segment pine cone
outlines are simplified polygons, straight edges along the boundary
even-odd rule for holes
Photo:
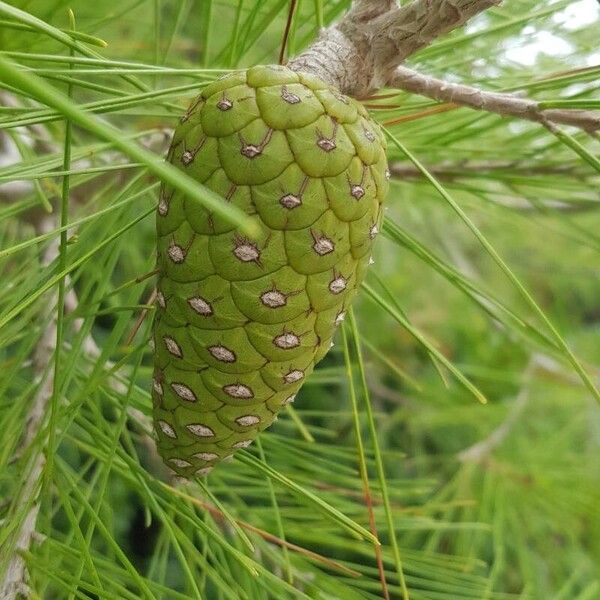
[[[336,329],[364,277],[370,259],[372,243],[380,227],[388,174],[383,133],[361,105],[313,76],[278,66],[259,66],[231,74],[208,85],[187,110],[175,132],[167,160],[245,212],[260,218],[262,232],[255,240],[243,236],[233,225],[171,188],[162,186],[157,214],[159,280],[154,334],[155,366],[152,395],[159,452],[169,466],[183,478],[206,474],[217,462],[250,443],[294,397],[318,361],[328,352]]]

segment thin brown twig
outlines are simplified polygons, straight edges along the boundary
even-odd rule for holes
[[[264,539],[283,547],[284,546],[289,549],[330,567],[354,577],[360,577],[361,573],[350,568],[338,562],[312,551],[282,539],[268,532],[254,526],[240,519],[235,519],[236,523],[246,530],[254,532]],[[205,510],[211,514],[220,518],[224,517],[223,513],[216,507],[184,492],[180,488],[171,486],[163,482],[163,486],[168,487],[170,491],[182,497]]]
[[[363,102],[368,101],[374,101],[378,100],[394,98],[398,98],[398,93],[396,92],[388,92],[390,93],[374,94],[370,95],[364,98],[363,97]]]
[[[132,342],[148,314],[150,309],[145,307],[141,312],[133,326],[132,329],[126,339],[125,345],[129,346]],[[156,300],[157,296],[157,289],[153,287],[153,289],[145,303],[147,306],[151,306]]]
[[[401,104],[397,103],[398,104],[387,104],[371,103],[367,103],[363,102],[364,107],[370,110],[395,110],[401,108]]]
[[[295,12],[297,3],[297,0],[290,0],[290,7],[288,13],[286,24],[284,31],[279,57],[279,63],[280,65],[284,64],[285,54],[288,41],[289,35]]]

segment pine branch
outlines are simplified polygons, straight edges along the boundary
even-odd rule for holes
[[[508,174],[529,175],[572,175],[578,178],[585,178],[586,174],[580,171],[580,163],[566,164],[559,164],[537,165],[528,161],[446,161],[435,164],[427,165],[427,170],[439,179],[450,180],[490,173],[504,172]],[[422,179],[424,174],[411,163],[405,162],[396,162],[389,165],[391,175],[399,178]]]
[[[574,126],[590,132],[600,129],[600,112],[594,111],[559,109],[542,109],[537,101],[509,94],[486,91],[467,85],[447,82],[443,80],[419,73],[406,67],[398,67],[387,86],[398,88],[443,102],[499,114],[505,116],[511,116],[536,122],[543,123],[549,121]]]
[[[397,0],[354,0],[352,5],[351,14],[351,18],[356,19],[356,18],[370,20],[382,14],[398,7],[398,3]]]
[[[376,59],[375,79],[382,85],[390,79],[396,67],[404,62],[406,58],[420,49],[429,45],[437,38],[461,26],[478,14],[496,5],[500,4],[502,0],[415,0],[410,3],[381,16],[371,23],[372,54]]]
[[[520,391],[506,419],[483,440],[475,444],[460,452],[457,456],[458,462],[467,463],[480,463],[485,462],[492,453],[501,445],[511,432],[516,423],[528,404],[530,399],[530,392],[528,384],[531,376],[531,369],[529,366],[526,372],[527,381]]]
[[[466,161],[444,161],[427,165],[427,171],[435,176],[440,181],[451,183],[464,181],[472,178],[479,179],[492,177],[499,183],[503,183],[508,187],[507,192],[501,195],[496,191],[487,195],[486,199],[490,202],[509,209],[522,212],[537,212],[541,209],[564,213],[580,213],[600,210],[600,201],[594,198],[594,193],[587,199],[575,199],[566,200],[537,198],[534,203],[525,197],[512,195],[509,191],[513,183],[513,178],[534,177],[541,178],[554,175],[559,176],[594,186],[598,177],[594,174],[581,169],[579,163],[537,164],[525,160],[513,161]],[[424,180],[424,174],[411,163],[396,162],[389,165],[390,174],[395,179],[401,181]]]
[[[542,123],[551,122],[570,125],[592,133],[600,128],[600,112],[566,109],[544,109],[534,100],[501,93],[483,91],[471,86],[451,83],[422,74],[399,65],[418,50],[429,45],[434,39],[459,27],[473,17],[491,7],[500,4],[501,0],[416,0],[399,8],[391,1],[360,0],[355,2],[345,17],[322,33],[319,39],[302,54],[290,61],[289,66],[294,69],[313,73],[347,94],[364,98],[380,87],[395,87],[444,102]]]
[[[22,484],[19,499],[21,504],[30,506],[13,537],[14,541],[12,555],[8,557],[4,578],[0,584],[0,600],[15,600],[21,595],[27,595],[27,569],[22,553],[28,551],[36,536],[36,524],[40,508],[39,495],[41,488],[41,478],[46,461],[44,450],[45,443],[33,449],[29,469]],[[44,424],[46,419],[47,409],[52,397],[54,384],[54,371],[49,365],[55,349],[57,333],[57,323],[54,315],[48,315],[47,323],[35,347],[32,363],[34,372],[40,383],[27,416],[25,430],[19,451],[21,456],[32,446]],[[42,257],[42,267],[48,267],[58,256],[59,248],[58,239],[48,246]],[[56,227],[55,215],[47,215],[38,222],[36,227],[38,234],[46,233]],[[54,292],[47,305],[51,311],[56,303],[58,294]]]
[[[505,440],[510,434],[529,403],[531,383],[536,374],[545,372],[571,382],[577,381],[570,372],[566,372],[558,362],[543,354],[537,353],[532,355],[523,373],[523,379],[522,386],[505,420],[484,439],[476,443],[457,454],[457,459],[463,463],[484,463],[489,457]]]
[[[365,97],[374,90],[386,85],[397,66],[409,56],[438,37],[462,25],[470,18],[492,6],[499,4],[501,0],[416,0],[400,8],[388,0],[381,3],[382,10],[375,7],[376,2],[365,0],[355,3],[352,10],[336,24],[323,31],[319,39],[304,52],[290,62],[289,66],[295,70],[311,72],[338,88],[344,93],[358,97]]]

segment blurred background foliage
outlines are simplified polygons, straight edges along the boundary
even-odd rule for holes
[[[540,125],[449,106],[395,90],[363,102],[439,182],[441,194],[400,147],[390,141],[389,159],[393,176],[385,228],[366,287],[335,346],[299,394],[295,411],[284,414],[256,447],[215,470],[206,481],[182,486],[169,480],[154,453],[149,435],[151,351],[147,344],[152,310],[146,304],[153,287],[154,245],[153,214],[159,187],[143,163],[133,163],[108,143],[75,126],[66,135],[64,115],[46,107],[0,78],[0,473],[0,582],[18,545],[18,534],[39,502],[38,535],[23,553],[33,598],[243,598],[382,598],[382,569],[389,597],[418,600],[509,599],[593,600],[600,597],[600,410],[560,343],[567,343],[597,386],[600,378],[600,206],[597,138],[564,128],[583,150],[579,153]],[[24,0],[0,5],[0,54],[72,98],[74,103],[117,126],[125,137],[161,154],[174,124],[200,86],[229,69],[277,61],[290,4],[287,0],[95,0]],[[508,0],[410,58],[410,66],[429,74],[498,91],[517,91],[542,101],[570,100],[592,109],[598,104],[598,5],[593,0],[565,1]],[[349,8],[349,0],[298,0],[291,28],[287,55],[297,53]],[[59,360],[35,361],[58,301],[53,291],[65,273],[79,303],[63,322]],[[70,145],[69,244],[48,265],[43,261],[56,240],[66,138]],[[508,277],[448,201],[456,202],[508,266]],[[25,446],[23,440],[45,381],[52,387],[38,428]],[[517,277],[560,334],[556,337],[513,279]],[[379,550],[367,537],[370,511],[381,543]],[[143,311],[150,312],[132,341],[128,336]],[[87,49],[69,50],[58,31]]]

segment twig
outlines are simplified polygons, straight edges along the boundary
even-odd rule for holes
[[[284,61],[286,53],[286,49],[288,41],[292,23],[294,19],[296,8],[296,4],[297,0],[290,0],[290,6],[287,19],[280,50],[279,59],[279,65],[284,64]]]
[[[467,463],[483,463],[488,457],[505,439],[509,434],[527,405],[530,397],[528,387],[524,386],[519,393],[506,419],[488,437],[481,441],[460,452],[457,457],[460,462]]]
[[[462,84],[452,83],[426,75],[405,67],[398,67],[393,76],[389,81],[388,86],[398,88],[443,102],[499,114],[505,116],[511,116],[541,123],[548,121],[574,126],[590,132],[600,129],[600,112],[596,111],[565,109],[551,109],[543,110],[537,101],[510,94],[484,91],[474,87]]]
[[[266,531],[256,527],[240,519],[235,519],[236,523],[241,527],[258,535],[267,541],[289,549],[317,562],[319,562],[339,571],[354,577],[360,577],[361,573],[350,568],[338,562],[312,551],[282,539]],[[223,512],[216,507],[194,496],[188,494],[183,490],[181,486],[176,487],[170,486],[172,492],[184,498],[189,502],[200,507],[208,512],[214,517],[221,519],[225,518]],[[185,479],[182,486],[188,486],[192,483]],[[164,483],[163,487],[168,488],[169,484]]]
[[[598,177],[593,173],[585,172],[580,170],[580,165],[575,164],[538,165],[525,161],[460,161],[458,162],[443,162],[427,165],[427,171],[434,175],[439,181],[450,182],[491,175],[493,178],[498,173],[507,173],[506,182],[501,175],[498,181],[507,185],[512,185],[511,177],[516,176],[520,178],[535,176],[557,175],[566,176],[592,185]],[[535,204],[523,197],[502,194],[497,191],[487,194],[487,200],[505,208],[521,212],[539,212],[540,208],[555,212],[578,213],[600,209],[600,195],[592,193],[589,199],[563,201],[563,200],[537,198]],[[390,173],[396,180],[424,180],[424,174],[411,163],[397,162],[389,166]]]
[[[574,174],[578,178],[585,177],[584,173],[579,171],[580,165],[576,163],[570,164],[553,164],[537,165],[531,162],[523,161],[444,161],[437,164],[427,165],[427,170],[439,179],[451,180],[468,176],[503,171],[509,174],[528,175],[535,175]],[[397,162],[389,165],[391,175],[403,178],[423,178],[423,173],[411,163],[405,162]]]
[[[0,584],[0,600],[16,600],[19,595],[27,595],[27,569],[22,553],[28,551],[32,543],[36,538],[36,524],[40,507],[39,498],[41,477],[46,461],[43,444],[34,450],[31,459],[31,467],[25,476],[19,496],[19,503],[31,506],[14,535],[13,554],[9,556],[4,578]],[[54,373],[52,368],[48,368],[56,344],[57,327],[55,315],[48,315],[47,323],[37,343],[32,360],[33,370],[40,383],[27,416],[24,435],[18,453],[23,454],[32,444],[43,426],[47,411],[47,407],[52,397],[54,381]],[[42,257],[42,266],[47,267],[58,255],[58,240],[48,246]],[[55,217],[48,214],[38,222],[38,233],[44,233],[56,227]],[[49,311],[53,310],[58,294],[54,292],[48,304]]]
[[[126,338],[125,345],[129,346],[132,342],[144,321],[147,317],[149,313],[150,308],[143,308],[136,320],[132,329]],[[146,306],[152,306],[156,300],[157,296],[157,289],[153,287],[153,289],[145,303]]]
[[[531,202],[526,199],[518,197],[505,195],[499,197],[494,195],[488,195],[487,200],[498,206],[523,213],[538,213],[542,210],[546,210],[554,212],[576,214],[600,210],[600,201],[594,200],[587,200],[563,202],[558,200],[546,199],[548,200],[537,199],[535,203]]]
[[[505,440],[512,430],[530,401],[530,390],[531,382],[536,373],[543,371],[562,378],[566,378],[570,381],[575,382],[579,380],[573,377],[571,373],[566,373],[560,364],[553,359],[545,355],[536,353],[531,358],[523,374],[522,386],[505,420],[484,439],[457,454],[457,459],[463,463],[484,463],[489,457]]]

